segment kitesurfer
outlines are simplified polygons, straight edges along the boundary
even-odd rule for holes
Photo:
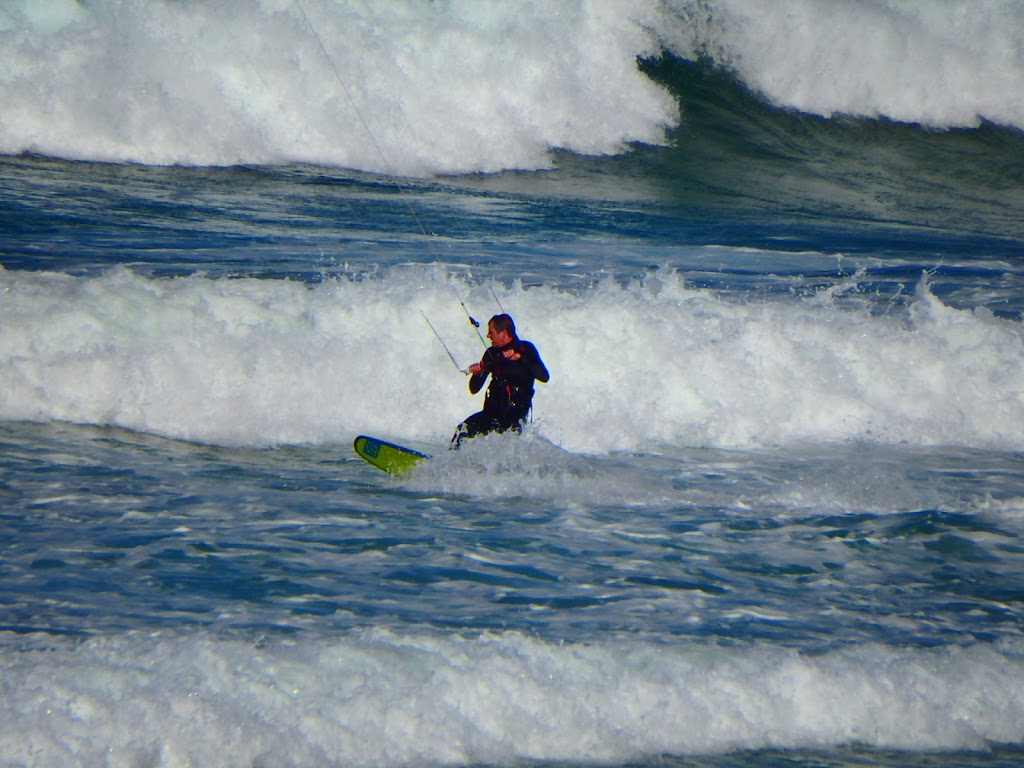
[[[489,375],[491,379],[485,394],[483,410],[468,417],[460,424],[451,441],[451,448],[458,449],[462,441],[483,434],[510,430],[519,433],[531,409],[534,390],[534,381],[547,382],[550,376],[534,344],[517,337],[513,319],[506,313],[490,318],[487,335],[492,344],[484,353],[480,362],[471,364],[468,369],[470,373],[469,390],[472,395],[478,393]]]

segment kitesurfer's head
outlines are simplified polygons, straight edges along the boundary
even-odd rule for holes
[[[513,319],[508,314],[500,314],[492,317],[488,323],[488,337],[494,346],[500,347],[512,342],[516,339],[516,332]]]

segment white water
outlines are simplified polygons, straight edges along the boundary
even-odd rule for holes
[[[820,115],[845,114],[885,118],[940,128],[977,126],[981,118],[1001,124],[1024,128],[1024,48],[1020,43],[1024,27],[1024,5],[1014,0],[994,0],[941,2],[896,0],[854,1],[788,0],[766,3],[755,0],[716,0],[691,12],[698,23],[697,44],[720,63],[735,69],[742,80],[777,104]]]
[[[164,436],[219,444],[346,443],[360,431],[445,443],[458,422],[480,406],[419,313],[426,313],[463,367],[478,358],[483,348],[459,306],[456,290],[482,318],[496,295],[519,322],[522,337],[535,342],[552,370],[551,383],[538,385],[531,432],[570,452],[604,452],[674,446],[751,447],[850,440],[1019,450],[1024,444],[1024,333],[1019,322],[995,317],[985,309],[959,310],[940,303],[922,282],[908,307],[845,299],[841,307],[834,290],[800,300],[734,299],[688,287],[680,275],[664,271],[627,286],[609,278],[592,287],[573,290],[466,283],[439,266],[399,268],[367,279],[332,278],[316,285],[276,280],[143,277],[119,268],[98,277],[0,271],[0,379],[0,418],[118,426]]]
[[[687,109],[673,95],[641,74],[635,60],[667,49],[686,59],[704,52],[779,105],[825,115],[844,113],[913,122],[940,128],[977,125],[980,118],[1024,128],[1024,7],[1013,0],[950,3],[787,0],[765,4],[759,0],[559,2],[521,0],[512,11],[506,3],[465,0],[442,3],[329,3],[322,0],[226,0],[217,3],[33,0],[0,6],[0,104],[0,153],[34,152],[68,158],[187,165],[306,162],[404,174],[454,173],[547,167],[553,147],[594,155],[620,153],[632,142],[660,144]]]
[[[23,638],[0,654],[4,694],[0,702],[0,751],[9,762],[68,766],[303,765],[509,764],[521,759],[623,762],[649,755],[714,753],[758,748],[813,748],[848,743],[922,751],[974,749],[1024,740],[1024,707],[1018,694],[1024,679],[1022,648],[1009,643],[928,651],[871,645],[815,656],[769,647],[723,649],[712,645],[606,641],[599,644],[549,644],[514,633],[467,638],[398,637],[378,630],[362,637],[266,647],[202,637],[131,636],[89,641],[74,650],[57,638]]]

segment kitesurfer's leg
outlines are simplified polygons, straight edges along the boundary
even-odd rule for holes
[[[452,438],[449,449],[458,450],[463,440],[470,439],[478,435],[485,434],[496,430],[501,431],[502,427],[499,421],[486,412],[481,411],[469,417],[460,424]]]

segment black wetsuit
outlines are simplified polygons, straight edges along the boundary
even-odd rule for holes
[[[452,447],[457,448],[462,440],[495,431],[503,432],[509,429],[519,432],[530,411],[534,392],[534,381],[547,382],[550,376],[534,345],[527,341],[514,339],[508,344],[499,348],[492,346],[486,350],[481,361],[482,370],[470,378],[469,387],[471,395],[479,392],[489,374],[492,378],[486,392],[483,410],[467,418],[460,426],[452,440]],[[514,348],[521,356],[516,360],[505,358],[504,351]]]

